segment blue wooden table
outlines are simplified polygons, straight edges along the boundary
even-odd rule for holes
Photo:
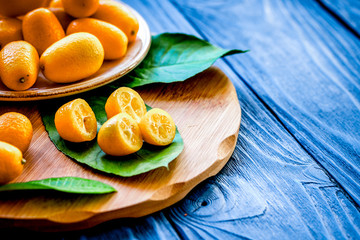
[[[233,155],[225,167],[218,175],[207,180],[199,185],[179,203],[160,212],[137,219],[123,219],[111,221],[87,230],[53,234],[14,232],[12,239],[21,236],[52,239],[360,239],[360,39],[360,0],[222,0],[127,0],[126,3],[138,11],[147,21],[153,33],[176,32],[192,34],[223,48],[251,49],[249,53],[227,57],[216,62],[232,81],[236,88],[242,111],[242,120],[237,144]]]

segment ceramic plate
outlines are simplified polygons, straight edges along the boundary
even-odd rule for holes
[[[139,13],[138,13],[133,9],[129,7],[133,11],[139,22],[139,29],[136,41],[130,44],[129,44],[126,56],[118,60],[106,61],[105,60],[101,68],[98,72],[91,76],[78,82],[66,84],[60,84],[54,83],[48,80],[40,73],[36,82],[33,87],[25,91],[12,91],[0,82],[0,101],[27,101],[48,99],[62,97],[75,94],[97,88],[113,81],[123,76],[136,67],[145,57],[150,47],[151,39],[151,34],[148,26],[146,22]]]

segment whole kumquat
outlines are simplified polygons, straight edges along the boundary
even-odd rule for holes
[[[39,58],[38,54],[36,50],[32,45],[25,41],[15,41],[10,43],[9,43],[1,50],[0,55],[0,76],[2,81],[9,89],[16,90],[26,90],[33,86],[37,79],[39,70]]]
[[[51,0],[48,7],[51,8],[63,8],[62,0]]]
[[[24,40],[28,42],[34,46],[37,50],[40,56],[50,45],[65,37],[65,32],[59,21],[53,13],[49,10],[45,8],[38,8],[26,14],[23,19],[22,28]]]
[[[48,0],[0,0],[0,15],[1,15],[9,17],[15,17],[26,14],[28,12],[32,10],[37,8],[46,6]]]
[[[32,139],[33,135],[33,128],[31,123],[29,119],[24,115],[20,113],[16,112],[8,112],[0,115],[0,141],[6,142],[13,145],[18,148],[24,153],[28,149]]]
[[[65,12],[63,8],[48,8],[56,17],[60,23],[64,30],[65,31],[70,23],[74,20],[74,18]]]
[[[117,59],[122,57],[126,54],[128,42],[127,36],[117,27],[111,24],[97,19],[91,18],[80,18],[82,19],[77,19],[71,22],[67,29],[66,34],[68,35],[77,32],[87,32],[92,34],[97,37],[100,41],[104,49],[104,59],[109,60]]]
[[[126,6],[121,3],[114,1],[101,1],[98,8],[94,15],[91,16],[91,17],[108,22],[116,26],[120,29],[125,33],[127,37],[129,42],[134,42],[136,38],[139,28],[139,23],[137,19],[134,15]]]
[[[81,18],[88,17],[93,14],[95,13],[98,8],[99,4],[99,0],[62,0],[62,4],[65,11],[70,15],[76,18]]]
[[[22,173],[23,169],[23,165],[25,162],[25,160],[23,160],[22,153],[18,148],[8,143],[1,141],[0,142],[0,184],[5,184],[11,181],[17,177]]]
[[[104,50],[99,40],[93,34],[82,32],[69,35],[53,44],[44,52],[40,58],[40,68],[46,78],[54,82],[61,83],[68,83],[77,81],[90,76],[99,70],[104,60]]]
[[[21,40],[23,39],[22,32],[22,24],[21,20],[14,18],[2,18],[4,19],[0,19],[0,50],[8,43],[15,41]]]

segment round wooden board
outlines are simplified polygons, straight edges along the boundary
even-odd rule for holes
[[[41,120],[37,105],[44,102],[21,103],[11,102],[0,102],[0,114],[10,111],[17,111],[29,116],[34,128],[34,136],[30,147],[25,154],[27,161],[23,174],[13,181],[18,182],[52,177],[69,176],[75,176],[102,181],[111,185],[117,189],[116,193],[101,195],[80,195],[55,192],[33,191],[0,193],[0,227],[22,227],[40,231],[64,231],[88,228],[112,219],[143,216],[165,208],[184,198],[187,193],[203,180],[218,173],[229,159],[234,150],[240,125],[241,112],[236,92],[231,82],[221,70],[215,67],[211,68],[184,82],[169,84],[156,84],[136,89],[150,106],[163,108],[172,115],[184,140],[184,150],[179,157],[170,163],[169,169],[161,168],[134,177],[124,178],[93,170],[70,159],[57,150],[50,140]]]

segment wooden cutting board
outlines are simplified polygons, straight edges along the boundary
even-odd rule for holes
[[[231,82],[221,70],[215,67],[211,68],[184,82],[169,84],[156,84],[136,89],[148,105],[164,109],[172,115],[184,140],[184,149],[177,159],[169,163],[169,169],[161,168],[133,177],[125,178],[100,172],[78,163],[59,152],[50,140],[42,122],[37,105],[41,102],[0,102],[0,114],[10,111],[20,112],[28,116],[33,125],[34,133],[30,147],[24,156],[27,160],[24,171],[14,182],[28,181],[52,177],[74,176],[98,180],[109,184],[118,189],[116,193],[101,195],[79,195],[39,191],[9,192],[0,194],[0,227],[22,227],[40,231],[63,231],[88,228],[111,219],[143,216],[165,208],[184,198],[195,186],[205,179],[218,173],[229,159],[235,147],[240,125],[241,112],[236,92]]]

